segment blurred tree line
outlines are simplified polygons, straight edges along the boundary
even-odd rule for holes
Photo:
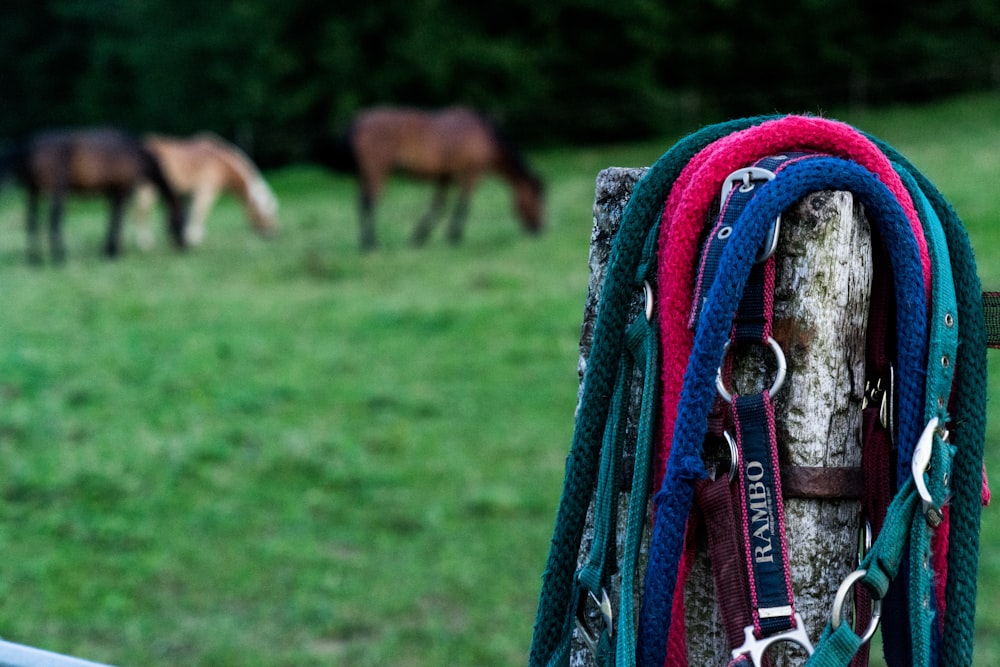
[[[730,0],[675,2],[656,0],[511,0],[501,3],[454,0],[376,0],[332,3],[310,0],[4,0],[0,32],[0,137],[11,137],[41,126],[116,123],[135,129],[179,133],[211,129],[243,145],[267,166],[305,159],[318,136],[343,129],[354,111],[377,102],[429,106],[468,102],[507,123],[514,136],[532,144],[634,139],[732,116],[779,111],[816,111],[833,106],[915,101],[997,84],[1000,79],[1000,3],[984,0],[880,0],[803,0],[787,11]]]

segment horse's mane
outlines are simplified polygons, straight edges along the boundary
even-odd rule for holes
[[[262,180],[262,176],[252,160],[240,147],[226,140],[216,133],[209,131],[204,131],[194,135],[193,139],[207,142],[214,146],[219,152],[223,160],[240,170],[245,172],[250,180]]]
[[[241,148],[209,130],[193,135],[192,140],[206,142],[215,148],[218,157],[240,175],[242,182],[241,186],[242,194],[249,204],[264,212],[265,215],[272,215],[277,207],[277,200],[271,188],[251,158]]]
[[[502,169],[514,176],[528,179],[539,191],[543,188],[541,178],[530,168],[522,151],[499,122],[494,118],[484,114],[479,114],[480,118],[491,134],[499,147],[502,157]]]
[[[353,174],[357,172],[358,166],[357,159],[351,139],[354,133],[354,123],[333,135],[326,133],[312,140],[308,155],[309,159],[324,167],[336,172]]]

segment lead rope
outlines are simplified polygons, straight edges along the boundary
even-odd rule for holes
[[[628,325],[626,332],[626,354],[617,380],[602,450],[601,461],[594,504],[594,534],[587,563],[577,572],[578,598],[577,633],[601,664],[631,667],[635,664],[634,650],[635,644],[634,608],[639,552],[644,529],[649,488],[649,465],[658,393],[657,353],[659,349],[655,327],[651,326],[653,310],[652,272],[656,233],[656,226],[650,232],[637,273],[636,283],[643,285],[643,312]],[[605,586],[605,579],[614,563],[614,546],[620,478],[618,463],[622,458],[631,384],[635,370],[640,368],[642,377],[640,409],[635,440],[634,464],[629,491],[625,532],[621,546],[622,552],[619,609],[615,614]],[[600,627],[595,630],[590,616],[596,616]],[[588,607],[593,607],[597,613],[588,614]],[[562,650],[569,652],[569,643]]]
[[[925,521],[915,520],[911,533],[910,571],[911,633],[914,638],[912,663],[916,665],[938,664],[937,652],[940,642],[940,627],[934,619],[945,600],[937,600],[933,579],[931,544],[932,534],[947,534],[944,511],[949,489],[954,448],[947,443],[949,422],[948,405],[952,390],[959,324],[954,283],[943,227],[937,215],[911,175],[903,169],[898,168],[904,183],[913,195],[927,236],[933,273],[927,382],[925,397],[924,420],[934,425],[930,440],[921,439],[911,467],[913,477],[920,493]],[[938,576],[945,576],[946,572],[938,568]]]
[[[640,249],[654,224],[671,185],[691,157],[705,145],[749,123],[764,122],[765,116],[708,127],[682,140],[660,158],[636,185],[622,216],[621,223],[612,245],[595,322],[593,341],[583,382],[572,442],[566,464],[566,473],[555,524],[555,529],[543,578],[529,659],[531,666],[558,665],[567,654],[563,649],[570,641],[576,621],[576,601],[572,597],[576,561],[598,465],[600,444],[609,409],[608,399],[624,346],[624,333],[633,278],[640,261]]]
[[[944,626],[940,652],[941,664],[947,667],[966,667],[972,663],[976,588],[979,552],[979,533],[981,510],[987,491],[984,486],[972,482],[983,479],[983,452],[985,437],[987,369],[986,351],[989,339],[997,340],[998,328],[988,327],[984,314],[984,298],[970,241],[957,214],[931,182],[891,146],[876,138],[871,139],[893,162],[898,164],[915,179],[942,223],[955,282],[958,316],[961,322],[955,369],[956,374],[952,400],[952,424],[950,441],[956,448],[952,469],[951,525],[947,560],[949,576],[946,584]]]

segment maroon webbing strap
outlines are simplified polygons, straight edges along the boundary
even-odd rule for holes
[[[738,540],[739,531],[734,516],[729,479],[723,475],[714,480],[705,480],[696,486],[696,501],[707,530],[708,551],[717,598],[729,648],[733,649],[741,645],[744,639],[744,628],[752,622],[746,587],[746,575],[743,565],[742,550]]]
[[[892,478],[894,467],[892,463],[893,373],[891,364],[893,339],[888,328],[890,323],[895,321],[892,293],[884,287],[892,282],[884,278],[881,267],[890,267],[887,251],[875,234],[872,251],[874,270],[869,308],[866,354],[867,363],[865,397],[865,406],[862,412],[862,448],[864,489],[861,515],[863,535],[862,539],[867,540],[866,524],[873,540],[880,533],[894,490]],[[855,627],[866,627],[871,617],[871,601],[867,587],[858,585],[855,589]],[[867,667],[869,660],[868,644],[855,654],[849,667]]]

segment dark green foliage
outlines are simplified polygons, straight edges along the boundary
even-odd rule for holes
[[[507,124],[515,136],[532,144],[633,139],[678,131],[721,118],[778,111],[813,111],[845,104],[865,105],[930,99],[951,92],[992,86],[1000,76],[1000,7],[982,0],[862,3],[855,0],[808,0],[782,10],[723,0],[670,4],[651,0],[554,0],[547,2],[468,3],[455,0],[391,0],[327,3],[314,0],[249,0],[209,3],[198,0],[8,0],[0,26],[1,137],[10,137],[41,125],[114,122],[137,129],[180,133],[211,129],[239,142],[267,166],[306,159],[316,138],[342,129],[359,107],[382,103],[434,106],[457,103],[474,104]]]

